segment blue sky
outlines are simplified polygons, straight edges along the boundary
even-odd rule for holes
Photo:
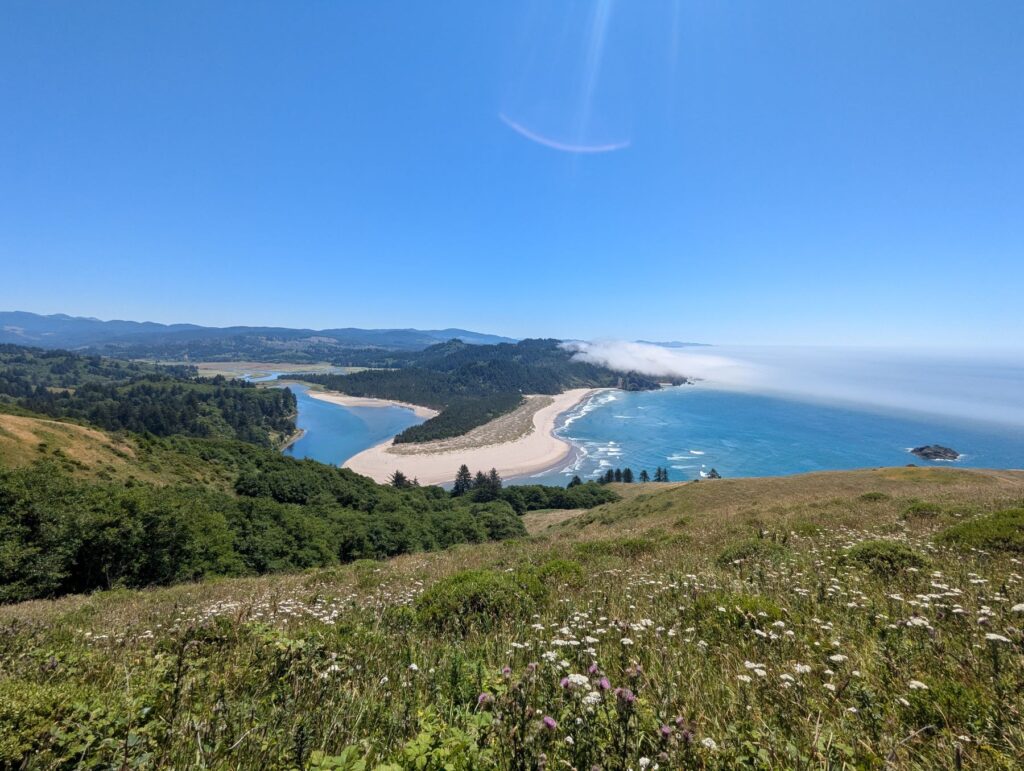
[[[1020,2],[625,2],[185,2],[8,2],[0,18],[0,308],[152,320],[309,326],[466,327],[518,336],[603,337],[798,344],[989,345],[1020,339],[1024,320],[1024,9]]]

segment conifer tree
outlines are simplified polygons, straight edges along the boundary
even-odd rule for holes
[[[623,482],[623,477],[621,469],[616,468],[614,472],[614,482]]]
[[[627,467],[623,470],[622,475],[622,481],[625,483],[634,483],[634,477],[632,469]]]
[[[650,478],[649,474],[646,469],[645,469],[640,472],[639,479],[640,483],[645,483],[650,482]]]
[[[393,487],[398,488],[405,488],[410,486],[410,482],[404,473],[397,469],[391,476],[388,483]]]
[[[466,494],[473,488],[473,478],[467,465],[463,464],[459,468],[455,478],[452,490],[452,495],[459,496]]]
[[[567,489],[573,488],[582,484],[582,480],[578,475],[574,475],[570,481],[567,485]]]

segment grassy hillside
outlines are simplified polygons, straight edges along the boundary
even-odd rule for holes
[[[525,515],[528,537],[301,573],[225,580],[140,592],[108,592],[0,607],[0,761],[40,768],[89,765],[276,768],[593,768],[1018,768],[1024,757],[1024,537],[1024,473],[900,468],[769,479],[621,486],[622,500],[584,512],[533,512]]]

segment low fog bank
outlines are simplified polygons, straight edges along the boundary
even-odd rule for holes
[[[652,377],[675,376],[699,378],[703,387],[738,390],[881,409],[919,412],[1024,427],[1024,354],[953,351],[941,354],[911,350],[778,347],[727,347],[680,349],[641,343],[619,341],[567,342],[566,347],[577,352],[574,358],[620,370],[633,370]]]

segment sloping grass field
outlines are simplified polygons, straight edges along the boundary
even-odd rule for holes
[[[620,487],[624,499],[586,512],[533,512],[526,516],[529,537],[306,573],[216,581],[141,592],[115,591],[0,607],[0,766],[19,768],[399,768],[444,769],[1021,768],[1024,753],[1024,472],[897,468],[779,478]]]

